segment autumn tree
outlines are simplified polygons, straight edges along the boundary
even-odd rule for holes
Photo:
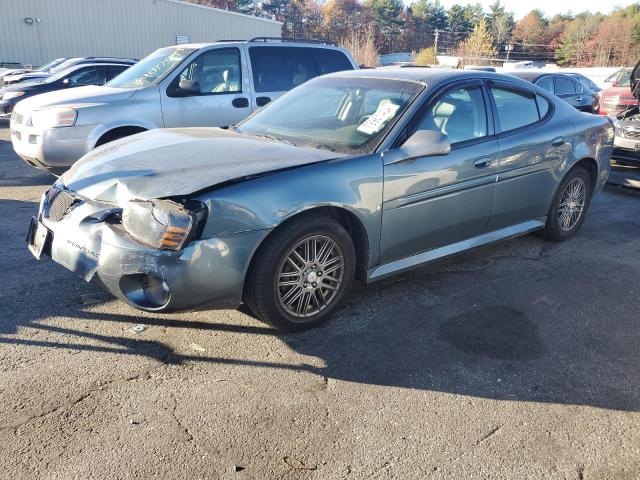
[[[599,14],[593,15],[585,12],[575,17],[568,25],[564,31],[560,39],[560,44],[558,48],[555,52],[555,57],[559,64],[564,65],[574,65],[584,63],[588,63],[589,52],[586,48],[587,40],[594,34],[603,18]]]
[[[515,24],[512,35],[512,40],[521,44],[523,51],[526,51],[535,45],[540,44],[541,39],[545,31],[546,23],[543,14],[538,10],[533,10],[517,22]]]
[[[493,39],[491,33],[488,28],[486,21],[482,18],[478,23],[469,37],[459,45],[458,55],[463,58],[464,63],[469,64],[483,64],[490,63],[491,59],[495,58],[497,52],[493,45]]]

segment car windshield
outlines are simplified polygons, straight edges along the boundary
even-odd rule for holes
[[[57,65],[50,69],[49,73],[54,74],[55,74],[64,70],[73,65],[81,59],[79,58],[72,58],[67,60],[66,60]]]
[[[630,85],[631,71],[626,71],[622,73],[617,82],[616,86],[621,87],[629,87]]]
[[[64,69],[43,79],[36,79],[36,83],[51,83],[59,80],[64,78],[71,73],[72,73],[80,67],[74,65],[70,67]]]
[[[318,148],[345,153],[370,153],[398,119],[409,104],[422,90],[425,86],[416,82],[400,80],[361,78],[329,77],[312,80],[290,91],[265,108],[241,123],[236,130],[241,133],[267,137],[301,146]]]
[[[64,61],[64,59],[60,58],[61,59],[56,59],[40,67],[36,70],[34,71],[41,72],[47,72],[52,68],[56,66]]]
[[[157,84],[188,56],[196,50],[192,48],[174,47],[167,47],[155,51],[122,73],[106,84],[108,87],[125,88],[141,88]]]

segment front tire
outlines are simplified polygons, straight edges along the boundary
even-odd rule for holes
[[[592,182],[589,174],[583,167],[574,167],[563,179],[557,191],[548,215],[545,228],[542,233],[546,238],[556,241],[564,241],[573,236],[581,227],[584,221],[590,202],[592,191]]]
[[[258,318],[286,331],[299,331],[315,327],[329,319],[345,298],[353,282],[356,264],[356,253],[351,237],[345,228],[333,218],[320,214],[308,214],[292,220],[276,230],[258,252],[248,277],[245,300],[250,309]]]

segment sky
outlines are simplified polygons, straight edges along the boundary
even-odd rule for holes
[[[565,0],[537,0],[533,1],[513,0],[500,0],[506,9],[514,12],[516,20],[521,18],[534,8],[538,8],[548,16],[552,16],[559,13],[566,13],[570,11],[574,13],[579,13],[587,10],[592,13],[600,12],[603,13],[609,13],[614,7],[618,6],[625,7],[636,2],[638,0],[615,0],[611,2],[608,0],[582,0],[578,2]],[[463,5],[467,3],[476,3],[476,0],[441,0],[441,3],[447,8],[456,3]],[[478,0],[487,11],[489,6],[496,0]]]

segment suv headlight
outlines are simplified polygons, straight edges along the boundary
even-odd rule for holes
[[[19,97],[24,95],[26,93],[23,91],[17,91],[13,92],[7,92],[1,95],[0,96],[1,99],[7,100]]]
[[[37,128],[51,128],[74,126],[77,118],[77,110],[69,107],[62,107],[60,108],[50,108],[33,112],[31,118],[32,125]]]
[[[124,228],[133,238],[141,243],[155,248],[167,250],[180,250],[196,231],[205,217],[206,207],[201,202],[194,202],[198,205],[193,211],[178,203],[168,200],[132,200],[127,203],[122,212],[122,224]]]

